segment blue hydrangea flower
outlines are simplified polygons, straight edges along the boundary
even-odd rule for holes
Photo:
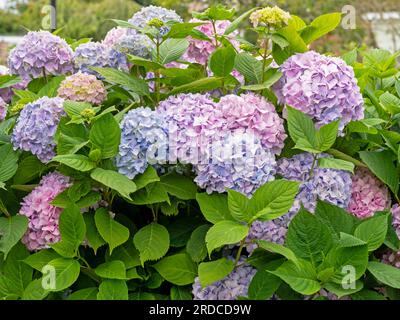
[[[118,171],[132,180],[136,175],[144,172],[149,164],[162,164],[166,162],[168,149],[168,136],[163,116],[148,108],[141,107],[130,111],[126,114],[121,124],[122,135],[119,149],[119,153],[116,157],[115,161]]]
[[[38,157],[38,159],[44,163],[49,162],[55,155],[55,145],[54,137],[61,118],[66,115],[63,108],[63,104],[64,100],[61,98],[53,98],[43,97],[25,106],[20,115],[13,130],[11,141],[15,149],[19,149],[30,152]]]
[[[183,22],[183,20],[175,11],[160,7],[156,6],[150,6],[146,7],[143,7],[141,10],[134,14],[132,18],[127,21],[137,27],[144,28],[147,24],[147,23],[153,19],[157,18],[165,23],[169,21]],[[163,36],[169,32],[170,28],[166,26],[160,27],[160,34]],[[134,32],[136,30],[131,30]]]
[[[200,164],[193,166],[197,174],[195,181],[201,188],[205,188],[208,193],[217,192],[225,192],[226,188],[233,189],[248,196],[252,195],[254,191],[267,182],[274,180],[276,162],[274,154],[270,151],[263,148],[260,139],[252,133],[239,129],[231,133],[228,132],[225,136],[212,142],[210,147],[202,156],[200,160]]]
[[[90,67],[107,67],[124,70],[128,70],[128,67],[125,55],[101,43],[95,42],[89,42],[79,45],[76,49],[74,55],[75,67],[82,72],[91,74],[99,76],[97,72],[91,69]]]
[[[113,47],[115,50],[120,52],[124,54],[129,54],[147,59],[151,57],[151,53],[153,48],[155,47],[151,40],[145,35],[141,34],[128,34],[118,38]]]

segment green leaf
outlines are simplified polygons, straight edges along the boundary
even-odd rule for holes
[[[135,246],[138,250],[140,254],[140,258],[142,265],[147,261],[152,260],[157,260],[163,257],[167,252],[169,248],[170,244],[170,239],[168,231],[165,227],[159,224],[155,223],[151,223],[141,229],[135,234],[133,239]]]
[[[44,171],[45,167],[41,162],[42,161],[38,160],[36,156],[28,156],[20,161],[17,172],[15,174],[13,179],[13,183],[17,185],[22,185],[33,180],[34,178],[38,177],[40,173]]]
[[[0,89],[7,88],[12,86],[21,82],[22,80],[19,76],[13,75],[1,75],[0,78]]]
[[[399,186],[399,178],[397,174],[397,171],[393,163],[390,152],[386,151],[379,152],[373,151],[363,151],[359,152],[361,159],[376,176],[382,181],[389,186],[393,193],[397,194]]]
[[[92,288],[87,288],[79,290],[74,292],[70,295],[68,296],[68,300],[97,300],[98,288],[96,287],[90,287]]]
[[[180,93],[192,92],[193,93],[207,91],[211,91],[219,88],[222,87],[223,82],[223,78],[217,77],[209,77],[207,78],[202,78],[186,84],[176,87],[170,91],[170,95],[176,95]]]
[[[352,173],[354,173],[354,171],[355,165],[351,162],[339,159],[329,158],[321,158],[318,160],[318,164],[320,168],[326,168],[342,170],[348,171]]]
[[[90,133],[90,140],[94,146],[101,150],[101,158],[106,159],[114,157],[118,153],[121,136],[121,131],[119,125],[112,115],[109,113],[102,116],[93,123]]]
[[[287,106],[287,110],[288,128],[290,136],[295,143],[301,139],[304,139],[309,142],[311,146],[316,146],[317,143],[316,138],[316,130],[313,122],[310,117],[309,117],[300,111],[291,107]]]
[[[26,287],[21,298],[23,300],[43,300],[49,293],[48,291],[44,289],[42,283],[42,279],[35,279]]]
[[[191,34],[194,28],[203,24],[205,23],[200,22],[180,22],[182,23],[177,22],[179,23],[174,23],[171,27],[168,33],[165,37],[166,38],[172,38],[176,39],[185,38]]]
[[[114,249],[111,255],[107,256],[106,257],[106,261],[120,260],[124,263],[126,268],[129,269],[142,265],[141,264],[138,250],[134,247],[133,241],[128,241],[128,242]]]
[[[44,86],[43,86],[37,94],[41,97],[47,96],[48,97],[56,97],[57,95],[57,91],[60,86],[61,82],[65,79],[65,76],[56,76],[58,77],[54,77]]]
[[[317,136],[318,150],[322,151],[322,152],[327,150],[330,149],[335,142],[338,132],[338,131],[340,120],[337,120],[332,122],[321,127],[319,131],[317,132]]]
[[[351,295],[363,289],[363,282],[358,280],[355,283],[354,288],[344,289],[342,285],[337,284],[333,283],[328,283],[324,285],[324,288],[330,292],[334,294],[339,298],[343,298],[342,297]]]
[[[17,215],[5,218],[1,217],[0,220],[0,251],[4,253],[4,260],[6,259],[9,252],[12,248],[22,237],[26,231],[28,226],[28,219],[24,216]]]
[[[248,198],[244,195],[241,193],[234,190],[227,189],[228,195],[228,207],[231,214],[234,219],[240,222],[248,222],[250,221],[252,217],[249,213],[248,211],[248,207],[250,202]]]
[[[0,182],[5,182],[12,178],[17,171],[18,167],[18,155],[13,149],[11,144],[6,144],[0,147],[0,160],[1,158],[0,167]]]
[[[137,78],[131,75],[121,71],[111,68],[104,68],[92,67],[92,69],[99,73],[103,77],[104,77],[106,81],[111,83],[120,85],[124,87],[134,93],[140,96],[149,96],[150,94],[149,88],[147,82],[142,79]]]
[[[282,179],[269,182],[260,187],[254,194],[250,201],[248,208],[253,220],[271,220],[281,216],[289,211],[292,206],[299,187],[299,183]]]
[[[95,272],[99,277],[109,279],[115,279],[126,280],[127,276],[126,275],[126,271],[125,266],[123,262],[118,260],[112,260],[114,261],[107,262],[102,264],[97,267],[96,266]]]
[[[367,243],[364,241],[358,238],[353,236],[353,235],[341,232],[340,233],[340,238],[339,243],[340,247],[350,247],[366,245]]]
[[[240,87],[244,90],[256,91],[268,89],[280,79],[282,75],[282,73],[278,71],[276,71],[265,81],[261,84],[247,85]]]
[[[360,223],[355,230],[354,235],[358,238],[368,243],[368,251],[373,251],[379,248],[383,243],[386,237],[387,232],[388,228],[388,220],[387,215],[383,215],[379,216],[373,217]]]
[[[148,205],[158,203],[166,202],[170,205],[170,200],[167,192],[163,185],[159,182],[151,183],[146,186],[146,187],[139,190],[133,194],[131,198],[133,204],[140,205]]]
[[[291,261],[286,261],[279,267],[274,271],[268,271],[277,276],[287,283],[292,289],[304,295],[309,295],[314,294],[319,291],[321,287],[318,281],[316,272],[311,263],[305,260],[300,260],[300,267],[297,267],[296,264]]]
[[[217,222],[213,227],[211,227],[206,236],[206,241],[207,247],[209,254],[215,249],[227,244],[235,244],[239,242],[247,236],[249,229],[249,227],[240,223],[228,220]]]
[[[72,258],[76,256],[78,248],[83,241],[85,237],[86,232],[86,228],[83,216],[78,207],[74,205],[71,205],[64,209],[60,216],[59,221],[59,227],[61,235],[61,241],[51,246],[58,253],[63,256],[68,258]]]
[[[386,110],[392,115],[395,115],[399,113],[400,111],[400,99],[398,98],[394,95],[388,92],[384,92],[379,98],[379,100],[385,109]]]
[[[190,290],[189,289],[178,286],[173,286],[172,288],[171,286],[170,294],[171,300],[192,300],[192,294]]]
[[[166,68],[162,65],[156,62],[153,62],[153,61],[129,54],[127,54],[128,60],[133,64],[137,66],[142,66],[146,68],[148,70],[158,70]]]
[[[230,46],[228,47],[221,47],[215,50],[211,55],[209,59],[209,67],[213,73],[217,76],[223,76],[221,77],[228,76],[232,71],[235,63],[236,51]]]
[[[193,283],[195,278],[197,275],[197,269],[196,265],[190,258],[187,254],[176,254],[174,255],[165,257],[153,266],[162,277],[168,281],[172,283],[180,286],[187,285]]]
[[[78,261],[71,259],[62,258],[58,258],[49,262],[47,265],[54,268],[55,281],[54,282],[55,288],[45,288],[49,291],[53,291],[55,292],[64,290],[70,287],[78,279],[80,272],[80,265]],[[45,272],[44,276],[45,278],[47,274]]]
[[[86,227],[86,237],[88,241],[90,246],[94,251],[95,255],[97,252],[98,248],[99,248],[105,244],[106,244],[105,240],[102,238],[96,227],[95,221],[94,214],[90,213],[86,213],[83,215]]]
[[[53,158],[52,161],[59,162],[78,171],[86,172],[96,168],[96,164],[93,162],[89,160],[89,158],[83,155],[73,154],[70,154],[66,155],[59,155]]]
[[[79,137],[71,137],[66,135],[62,133],[60,133],[58,137],[57,146],[57,154],[59,155],[74,154],[88,144],[88,141]]]
[[[259,7],[256,7],[249,10],[242,14],[231,23],[226,29],[224,33],[224,35],[228,35],[230,34],[238,28],[240,24],[250,16],[254,11],[259,9]]]
[[[136,184],[137,188],[137,190],[139,190],[151,183],[160,181],[160,179],[158,175],[156,170],[152,166],[148,166],[145,171],[145,172],[135,177],[134,182]]]
[[[214,261],[200,263],[198,270],[199,278],[201,286],[205,287],[211,284],[224,278],[232,272],[235,266],[234,261],[222,258]]]
[[[400,289],[400,269],[394,267],[389,265],[378,262],[372,261],[371,260],[368,264],[368,270],[376,279],[384,284],[397,289]]]
[[[341,18],[341,13],[331,13],[329,14],[325,14],[320,16],[313,20],[309,26],[302,30],[301,35],[307,45],[328,33],[334,30],[340,24]]]
[[[43,267],[49,263],[51,261],[58,258],[61,258],[60,255],[51,249],[44,249],[30,255],[23,260],[26,264],[30,266],[36,270],[41,271]]]
[[[271,252],[276,253],[283,256],[287,259],[298,265],[298,260],[295,254],[291,249],[287,248],[284,246],[276,243],[270,242],[263,240],[257,240],[256,242],[259,246],[261,248]]]
[[[282,282],[280,278],[274,275],[267,271],[263,270],[259,270],[254,276],[251,281],[248,290],[248,295],[249,299],[254,300],[266,300],[272,297],[272,296],[278,289]]]
[[[332,237],[329,228],[323,224],[314,215],[303,210],[301,210],[293,219],[290,224],[286,237],[286,246],[293,251],[297,257],[298,257],[310,260],[313,266],[316,266],[323,258],[324,254],[327,254],[332,245]]]
[[[249,53],[244,52],[236,55],[234,67],[236,69],[244,76],[246,80],[250,82],[259,84],[263,82],[263,74],[262,61],[258,60]]]
[[[67,114],[71,119],[75,117],[81,117],[81,112],[85,110],[86,109],[92,109],[93,111],[93,108],[91,104],[87,102],[80,102],[68,100],[66,100],[63,105],[64,107],[64,109]]]
[[[185,53],[189,45],[189,44],[188,40],[184,39],[167,39],[160,45],[159,52],[159,59],[157,59],[157,56],[155,52],[153,52],[153,59],[159,63],[164,65],[177,60]]]
[[[131,199],[129,195],[137,190],[135,183],[125,176],[117,172],[110,170],[105,170],[101,168],[97,168],[91,172],[91,178],[96,181],[101,183],[106,186],[120,193],[124,198]]]
[[[170,173],[160,177],[161,184],[162,184],[167,192],[172,195],[180,199],[184,200],[188,200],[195,199],[196,197],[197,186],[191,179],[182,175],[175,173]]]
[[[204,260],[206,258],[207,254],[207,249],[205,239],[207,233],[210,227],[209,225],[202,225],[198,227],[197,227],[192,233],[190,238],[187,243],[186,248],[187,253],[189,254],[194,262],[200,262]]]
[[[199,193],[196,195],[196,199],[199,204],[201,211],[204,216],[206,220],[214,224],[215,224],[221,221],[229,220],[233,220],[233,217],[230,215],[226,195],[222,194],[215,193],[210,195],[206,193]]]
[[[99,291],[97,295],[97,300],[128,300],[128,287],[125,281],[124,280],[108,279],[107,280],[103,280],[99,287]]]
[[[95,223],[98,231],[104,240],[109,244],[110,250],[110,255],[115,248],[126,242],[129,238],[129,229],[112,219],[109,213],[103,208],[99,208],[101,209],[96,210],[95,217]]]
[[[351,299],[354,300],[388,300],[383,295],[375,291],[365,289],[351,295]]]

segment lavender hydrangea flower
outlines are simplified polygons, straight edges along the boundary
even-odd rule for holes
[[[286,105],[293,107],[305,113],[314,119],[318,127],[336,120],[341,119],[339,129],[343,130],[344,126],[351,121],[363,119],[363,99],[355,77],[353,69],[349,66],[340,58],[323,56],[313,51],[297,54],[286,60],[281,67],[283,75],[274,88],[280,103]]]
[[[22,240],[29,250],[33,251],[48,248],[50,245],[60,241],[59,221],[59,217],[63,209],[56,207],[50,204],[55,198],[55,197],[66,189],[71,186],[69,178],[57,172],[53,172],[43,177],[38,186],[28,195],[23,199],[21,208],[18,214],[25,216],[29,219],[28,229]]]
[[[55,155],[54,149],[56,145],[54,139],[55,134],[59,123],[62,116],[66,115],[63,108],[63,104],[64,100],[61,98],[52,98],[44,97],[26,105],[22,111],[12,132],[11,141],[15,149],[19,149],[30,152],[38,157],[38,159],[45,163],[49,162]]]
[[[156,6],[148,6],[143,8],[132,16],[133,17],[127,21],[135,26],[140,28],[144,28],[150,21],[154,19],[158,19],[165,23],[170,21],[183,22],[183,20],[175,11],[160,7]],[[160,28],[160,32],[161,36],[165,35],[169,32],[170,28],[165,25]],[[135,30],[129,30],[131,31],[135,32]]]
[[[282,120],[277,113],[274,106],[270,103],[266,101],[264,97],[252,93],[249,93],[238,96],[233,94],[222,97],[217,107],[221,110],[226,123],[227,129],[232,130],[243,128],[252,130],[260,139],[263,147],[270,150],[276,154],[280,153],[284,145],[284,141],[287,136],[284,129]]]
[[[352,179],[351,198],[348,208],[348,211],[359,218],[364,218],[372,216],[375,212],[387,209],[390,205],[390,196],[389,191],[385,185],[379,180],[366,168],[358,168],[356,171]]]
[[[6,103],[10,103],[14,94],[14,93],[12,89],[15,89],[22,90],[26,88],[30,80],[28,79],[23,79],[22,81],[9,87],[0,89],[0,98],[2,98]],[[3,66],[0,65],[0,76],[9,75],[10,73],[9,69],[7,67]]]
[[[164,118],[158,113],[148,108],[141,107],[130,111],[126,114],[121,124],[122,135],[118,154],[115,159],[116,166],[119,172],[132,179],[138,174],[143,173],[149,164],[164,164],[167,158],[168,144],[168,135]]]
[[[194,181],[202,188],[206,189],[207,193],[217,192],[221,193],[226,191],[226,188],[233,189],[246,195],[251,196],[255,190],[267,182],[274,180],[276,161],[273,153],[263,148],[259,139],[252,132],[239,129],[232,133],[228,133],[221,139],[214,140],[211,145],[201,157],[201,163],[193,167],[197,175]]]
[[[318,199],[332,204],[342,208],[346,209],[350,201],[352,180],[349,172],[341,170],[321,168],[316,164],[312,176],[310,174],[313,162],[313,156],[309,153],[303,153],[295,155],[291,158],[283,158],[278,160],[277,173],[287,179],[301,182],[300,188],[290,212],[297,212],[302,204],[304,208],[311,212],[315,211],[316,204]],[[322,153],[321,157],[328,157],[330,156]]]
[[[8,65],[12,74],[20,75],[24,79],[36,78],[41,77],[44,75],[60,75],[74,72],[73,71],[73,51],[65,41],[59,37],[47,31],[41,31],[37,32],[30,32],[24,36],[22,40],[10,53],[8,59]]]
[[[128,67],[125,55],[113,49],[108,47],[104,44],[96,42],[89,42],[79,45],[76,49],[74,54],[75,66],[76,68],[85,73],[96,75],[98,77],[100,77],[98,73],[89,67],[106,67],[124,70],[128,70]]]
[[[209,145],[211,138],[221,134],[223,123],[222,113],[218,109],[212,100],[209,95],[195,94],[181,94],[177,96],[171,96],[159,104],[157,111],[163,114],[168,124],[170,145],[169,158],[170,162],[176,162],[176,160],[184,164],[195,164],[199,163],[199,156],[204,149]]]
[[[192,292],[195,300],[234,300],[239,297],[248,295],[248,288],[252,279],[257,271],[256,269],[246,263],[242,263],[237,267],[227,276],[223,279],[216,282],[204,288],[203,289],[197,276],[194,283]],[[245,257],[242,257],[241,261],[244,261]]]
[[[106,35],[102,43],[108,47],[112,47],[117,43],[119,42],[119,39],[127,34],[128,30],[127,28],[120,27],[116,27],[112,29],[106,34]]]
[[[65,99],[80,102],[87,102],[95,105],[99,105],[105,100],[107,96],[107,92],[102,82],[92,75],[79,72],[75,74],[68,77],[63,81],[62,81],[58,90],[58,96]]]
[[[7,112],[7,105],[5,101],[0,97],[0,122],[4,120],[6,118]]]
[[[151,53],[155,46],[152,42],[146,35],[140,34],[128,34],[121,37],[114,43],[113,47],[115,50],[124,54],[129,54],[147,59],[151,57]]]

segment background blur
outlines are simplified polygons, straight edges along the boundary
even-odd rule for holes
[[[142,6],[153,4],[173,9],[186,19],[189,19],[192,11],[201,11],[214,3],[222,3],[234,8],[240,13],[257,6],[277,5],[293,14],[297,15],[309,22],[321,14],[332,12],[341,12],[344,6],[349,5],[353,7],[356,18],[355,29],[345,29],[341,27],[315,44],[316,48],[337,54],[361,46],[379,47],[393,51],[400,50],[400,0],[255,0],[159,0],[57,0],[57,27],[61,28],[60,35],[64,37],[77,39],[89,37],[98,40],[102,39],[108,30],[114,26],[113,22],[106,20],[111,18],[127,20]],[[50,0],[0,0],[0,65],[5,63],[8,50],[19,41],[21,36],[29,30],[38,30],[42,28],[42,23],[46,13],[42,12],[44,6],[49,4]]]

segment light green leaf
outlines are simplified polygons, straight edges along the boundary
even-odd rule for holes
[[[1,158],[0,166],[0,182],[5,182],[12,178],[17,171],[18,167],[18,155],[13,149],[12,145],[10,144],[4,144],[4,145],[0,147],[0,160]]]
[[[177,254],[170,256],[166,257],[153,266],[162,277],[168,281],[174,284],[181,286],[191,284],[194,280],[197,275],[197,269],[196,265],[190,258],[187,254]]]
[[[70,295],[68,296],[68,300],[80,300],[78,301],[85,300],[97,300],[98,288],[96,287],[90,287],[92,288],[87,288],[79,290],[74,292]]]
[[[213,73],[217,76],[223,76],[221,77],[227,76],[232,72],[234,65],[235,61],[236,51],[230,46],[228,47],[221,47],[215,50],[211,55],[209,59],[209,67]]]
[[[128,300],[128,287],[125,281],[124,280],[108,279],[107,280],[103,280],[99,287],[99,291],[97,295],[97,300]]]
[[[250,202],[248,198],[244,195],[234,190],[229,189],[227,190],[228,194],[228,207],[231,214],[234,219],[240,222],[248,222],[250,221],[252,217],[249,213],[248,211],[248,207]]]
[[[114,261],[107,262],[100,265],[96,267],[95,272],[98,276],[103,278],[110,279],[116,279],[125,280],[127,279],[125,266],[123,262],[118,260],[112,260]]]
[[[114,157],[118,153],[121,136],[121,130],[118,123],[110,113],[109,113],[102,116],[94,122],[90,132],[89,138],[93,145],[101,150],[101,158],[106,159]]]
[[[223,78],[219,77],[210,77],[206,78],[202,78],[186,84],[176,87],[175,88],[171,90],[170,95],[176,95],[180,93],[192,92],[193,93],[207,91],[211,91],[219,88],[222,87],[223,82]]]
[[[309,26],[302,30],[301,35],[307,45],[328,33],[334,30],[340,24],[341,18],[341,13],[331,13],[325,14],[320,16],[313,20]]]
[[[129,195],[137,190],[135,183],[125,176],[117,172],[110,170],[105,170],[101,168],[97,168],[91,172],[91,178],[98,182],[99,182],[108,187],[120,193],[124,198],[131,199]]]
[[[167,39],[167,40],[163,42],[160,46],[159,51],[159,58],[157,61],[157,56],[155,52],[153,52],[153,59],[159,63],[164,65],[177,60],[185,53],[189,45],[189,44],[188,40],[184,39]]]
[[[316,134],[316,130],[313,122],[310,117],[309,117],[300,111],[291,107],[287,106],[288,122],[288,127],[289,133],[293,141],[296,142],[300,139],[304,139],[309,142],[310,146],[317,146]]]
[[[105,244],[106,244],[105,240],[102,238],[96,227],[95,221],[94,214],[90,213],[86,213],[83,215],[86,226],[86,237],[88,241],[90,246],[94,251],[95,255],[97,252],[98,248],[99,248]]]
[[[171,300],[192,300],[192,294],[190,289],[182,287],[178,286],[173,286],[172,288],[171,286],[170,294]]]
[[[184,200],[188,200],[195,199],[196,197],[197,186],[191,179],[182,175],[175,173],[170,173],[160,177],[161,184],[162,184],[167,192],[172,195],[180,199]]]
[[[388,219],[387,215],[383,215],[374,217],[360,223],[355,230],[354,235],[358,238],[368,243],[368,251],[373,251],[379,248],[383,243],[386,237],[387,232],[388,228]]]
[[[318,160],[318,164],[320,168],[326,168],[342,170],[348,171],[352,173],[354,173],[354,169],[355,165],[351,162],[339,159],[329,158],[321,158]]]
[[[160,179],[158,175],[156,170],[151,166],[148,166],[144,173],[141,174],[136,176],[134,180],[133,180],[137,187],[137,190],[139,190],[151,183],[160,181]]]
[[[298,265],[298,260],[296,256],[292,250],[282,245],[276,243],[270,242],[263,240],[257,240],[256,242],[259,246],[261,248],[271,252],[276,253],[283,256],[287,259]]]
[[[378,262],[372,261],[371,260],[368,264],[368,269],[376,279],[384,284],[397,289],[400,289],[400,269],[394,267],[389,265]]]
[[[206,258],[207,254],[207,249],[205,239],[207,233],[210,227],[209,225],[202,225],[198,227],[197,227],[192,233],[190,238],[187,243],[186,248],[187,253],[189,254],[194,262],[200,262],[204,260]]]
[[[351,284],[346,284],[350,287],[348,289],[344,289],[342,285],[337,284],[333,283],[326,283],[324,286],[325,289],[334,294],[339,298],[341,298],[345,296],[349,296],[363,289],[363,282],[359,280],[358,280],[354,283],[354,287],[353,289]]]
[[[233,218],[229,212],[228,204],[226,195],[215,193],[210,195],[206,193],[199,193],[196,195],[196,199],[199,204],[201,211],[204,216],[206,220],[214,224],[221,221],[228,220],[233,220]]]
[[[49,293],[49,291],[45,290],[43,287],[42,283],[42,279],[35,279],[26,287],[21,298],[23,300],[43,300]]]
[[[22,237],[27,229],[28,225],[28,220],[25,216],[18,215],[5,218],[1,217],[0,220],[0,251],[4,253],[4,260],[6,259],[9,252],[12,248]]]
[[[198,271],[200,283],[203,288],[211,284],[224,278],[232,272],[235,266],[234,261],[222,258],[217,260],[208,262],[204,262],[199,265]]]
[[[322,152],[327,150],[331,148],[333,144],[334,144],[338,134],[338,130],[340,122],[340,120],[337,120],[332,122],[321,127],[319,131],[317,132],[317,136],[318,150],[322,151]]]
[[[266,300],[272,297],[272,296],[278,289],[282,282],[280,278],[276,276],[265,270],[258,270],[252,279],[250,283],[248,291],[248,295],[249,299],[254,300]]]
[[[96,164],[93,162],[89,160],[89,158],[83,155],[73,154],[70,154],[66,155],[59,155],[53,158],[52,161],[55,162],[59,162],[78,171],[86,172],[91,170],[95,168]]]
[[[49,262],[47,265],[54,268],[55,281],[54,282],[55,288],[50,288],[46,290],[50,291],[55,291],[55,292],[64,290],[70,287],[78,279],[80,272],[80,265],[78,261],[71,259],[62,258],[58,258]],[[42,276],[44,276],[43,281],[45,281],[45,277],[47,276],[47,272]]]
[[[49,263],[51,261],[58,258],[61,258],[61,256],[51,249],[45,249],[37,252],[28,256],[28,257],[23,260],[26,264],[30,266],[36,270],[41,271],[43,267]]]
[[[243,52],[236,55],[234,67],[245,77],[247,81],[259,84],[263,82],[262,61],[258,60],[249,53]]]

